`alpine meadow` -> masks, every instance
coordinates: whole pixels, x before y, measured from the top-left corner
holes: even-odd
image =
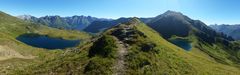
[[[0,5],[0,75],[240,75],[240,10],[239,10],[240,1],[228,0],[219,1],[215,0],[159,0],[90,0],[86,1],[82,0],[20,0],[1,0]]]

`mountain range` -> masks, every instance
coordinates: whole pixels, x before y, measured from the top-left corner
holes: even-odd
[[[39,65],[31,66],[33,68],[22,70],[18,73],[23,74],[38,74],[36,73],[47,74],[51,73],[54,74],[85,74],[89,75],[102,74],[118,74],[122,75],[127,74],[138,74],[142,75],[151,74],[165,74],[169,75],[174,74],[184,75],[187,74],[191,75],[196,74],[231,74],[233,75],[238,73],[239,71],[237,68],[239,61],[238,53],[234,53],[239,51],[239,47],[233,43],[229,41],[222,36],[217,36],[213,38],[219,38],[215,43],[209,43],[197,35],[195,34],[175,37],[170,40],[182,39],[189,40],[192,46],[191,52],[186,51],[182,48],[173,44],[166,39],[163,38],[160,33],[154,30],[136,18],[131,18],[131,19],[123,23],[114,26],[109,29],[105,30],[101,35],[97,37],[92,41],[90,41],[78,49],[74,51],[66,53],[65,55],[52,60],[47,61],[44,63]],[[202,32],[202,35],[210,36],[210,33],[203,33],[204,31],[199,30],[197,31]],[[174,14],[178,14],[179,13],[170,12]],[[172,24],[169,24],[169,27],[172,27]],[[183,23],[177,21],[175,23]],[[177,33],[172,34],[178,34]]]
[[[61,25],[60,28],[56,25],[64,24],[67,20],[58,16],[52,17],[47,17],[42,19],[48,19],[55,22],[48,22],[48,24],[40,23],[36,17],[36,21],[30,21],[35,17],[27,16],[21,19],[12,16],[1,12],[0,15],[0,34],[5,36],[0,36],[0,58],[11,56],[5,53],[14,53],[15,57],[5,59],[1,61],[0,72],[2,74],[25,75],[33,75],[37,74],[44,75],[118,75],[235,75],[240,74],[240,42],[235,40],[230,36],[216,31],[199,20],[194,20],[179,12],[169,11],[152,18],[139,18],[135,17],[125,18],[121,18],[114,20],[95,20],[90,23],[81,31],[77,31],[74,29],[68,29],[68,23],[66,25]],[[16,37],[26,34],[30,34],[31,33],[49,36],[49,37],[65,39],[81,39],[81,44],[71,48],[59,49],[54,50],[34,47],[27,45],[16,39]],[[99,35],[89,34],[86,32],[97,33]],[[185,46],[191,47],[185,50]],[[12,52],[7,52],[3,53],[2,50]],[[35,37],[34,35],[30,35]],[[32,58],[25,58],[30,57]]]
[[[52,16],[46,16],[38,18],[30,15],[20,15],[22,16],[17,16],[17,17],[26,21],[31,21],[29,22],[37,23],[49,26],[49,27],[65,29],[70,30],[78,30],[93,33],[97,33],[101,32],[118,24],[126,21],[130,19],[130,18],[109,19],[92,17],[90,16],[76,16],[68,17]],[[238,34],[240,31],[240,26],[238,25],[209,25],[209,27],[205,24],[202,22],[198,20],[192,20],[186,16],[185,16],[180,13],[179,13],[172,16],[177,18],[176,21],[181,21],[183,25],[184,24],[191,24],[199,29],[203,29],[203,31],[210,32],[205,30],[211,30],[212,35],[218,35],[225,36],[225,38],[238,40],[240,39],[240,35]],[[160,21],[164,21],[159,24],[165,24],[163,25],[161,25],[163,29],[159,29],[160,31],[164,31],[165,28],[165,27],[163,26],[168,24],[165,23],[173,23],[171,22],[162,23],[167,19],[164,19],[167,15],[167,14],[171,14],[172,11],[167,11],[165,14],[165,16],[161,15],[157,16],[158,17],[146,18],[139,18],[139,20],[140,20],[148,25],[153,28],[156,28],[152,25],[151,24],[155,21],[151,19],[155,19],[159,18],[159,19],[163,18],[163,20]],[[189,26],[188,26],[181,28],[183,30],[178,30],[180,25],[176,25],[172,28],[176,28],[173,32],[178,31],[182,31],[176,34],[178,35],[181,34],[181,35],[185,36],[189,34],[188,28],[192,28]],[[170,37],[171,34],[164,34],[164,32],[162,32],[162,35],[165,37]],[[202,24],[205,26],[201,27],[198,25],[196,24]],[[219,32],[218,34],[212,30],[213,29],[218,32]],[[167,31],[167,33],[171,32],[172,31]],[[211,27],[212,29],[208,28]],[[157,23],[159,22],[154,22]]]
[[[62,17],[55,15],[57,16],[46,16],[38,18],[30,15],[21,15],[17,17],[23,20],[31,22],[36,23],[42,24],[50,27],[57,28],[65,29],[70,30],[80,30],[92,33],[98,33],[104,30],[114,26],[118,24],[119,23],[124,22],[130,19],[131,18],[124,18],[124,17],[117,19],[111,19],[99,18],[88,16],[78,16],[66,17]],[[151,20],[153,18],[140,18],[141,21],[146,23],[147,22]]]
[[[211,29],[212,28],[218,32],[226,34],[229,36],[233,37],[235,40],[240,40],[240,25],[236,24],[237,25],[231,25],[224,24],[220,25],[210,25]]]
[[[18,18],[28,21],[41,24],[46,25],[50,27],[56,28],[69,29],[77,30],[81,30],[88,26],[90,24],[95,21],[108,21],[112,19],[109,19],[99,18],[88,16],[76,16],[66,17],[62,17],[55,15],[57,16],[46,16],[38,18],[30,15],[20,15],[22,16],[17,16]]]
[[[126,22],[132,18],[119,18],[119,19],[108,21],[95,21],[93,22],[82,31],[84,31],[92,33],[98,33],[103,31],[116,25],[120,23],[122,23]],[[151,20],[153,18],[139,18],[140,21],[141,19],[141,21],[146,23],[147,22]]]

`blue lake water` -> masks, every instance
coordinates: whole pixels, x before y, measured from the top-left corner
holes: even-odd
[[[171,40],[170,42],[178,46],[179,47],[180,47],[188,51],[191,50],[192,46],[191,47],[191,43],[186,40],[180,39],[174,39],[176,40]]]
[[[31,34],[32,35],[25,34],[27,35],[22,35],[16,38],[18,40],[24,43],[35,47],[49,49],[64,49],[69,47],[73,47],[77,46],[80,42],[80,40],[68,40],[57,38],[51,38],[47,36],[43,36],[34,34],[35,35]]]

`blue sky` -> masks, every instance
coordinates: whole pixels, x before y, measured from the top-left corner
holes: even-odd
[[[240,0],[0,0],[0,11],[2,11],[10,14],[16,16],[16,15],[20,15],[27,14],[39,17],[39,16],[52,15],[68,16],[77,15],[84,15],[88,16],[88,15],[101,18],[108,18],[131,17],[153,17],[161,14],[168,10],[171,10],[181,12],[186,15],[193,19],[197,19],[202,21],[208,24],[240,24]]]

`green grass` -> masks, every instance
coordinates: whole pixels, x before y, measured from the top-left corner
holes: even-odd
[[[101,38],[96,41],[90,49],[88,53],[90,53],[87,55],[91,58],[88,60],[90,60],[84,70],[84,74],[90,75],[94,75],[99,74],[108,75],[113,73],[113,69],[112,68],[115,62],[116,55],[117,51],[116,39],[111,36],[104,34]]]
[[[128,53],[126,57],[126,74],[133,75],[235,75],[240,74],[240,72],[237,62],[233,60],[231,56],[236,57],[225,50],[227,49],[223,48],[222,44],[217,44],[211,45],[201,41],[196,36],[192,35],[185,38],[191,40],[193,47],[191,51],[186,51],[181,48],[174,45],[169,42],[163,38],[162,38],[160,34],[147,26],[143,23],[138,23],[138,21],[134,27],[134,31],[139,32],[134,35],[135,39],[130,45],[130,49],[128,49]],[[105,75],[112,74],[115,72],[112,68],[116,60],[115,53],[117,50],[115,46],[117,45],[114,39],[111,34],[111,32],[118,28],[114,27],[114,28],[110,29],[103,33],[103,37],[102,37],[95,42],[87,42],[77,48],[73,50],[69,49],[61,53],[62,52],[58,53],[57,52],[58,56],[36,64],[30,64],[32,65],[21,69],[16,70],[12,73],[21,75],[34,74],[55,74],[59,75],[74,74],[80,75],[85,74],[90,75],[101,74]],[[152,46],[152,48],[143,48],[146,46]]]
[[[113,58],[117,55],[115,55],[117,50],[115,49],[117,48],[115,40],[112,36],[107,35],[103,35],[103,37],[101,38],[95,43],[94,44],[89,51],[89,57],[97,56],[106,57],[111,57]]]
[[[31,47],[33,46],[29,46],[15,39],[21,35],[30,33],[34,33],[42,35],[46,35],[50,37],[60,38],[67,39],[76,39],[85,40],[91,38],[91,35],[88,34],[84,32],[75,31],[67,30],[61,30],[53,28],[50,28],[45,26],[32,23],[23,21],[23,20],[17,18],[7,14],[0,12],[0,45],[5,47],[6,45],[7,49],[2,49],[8,51],[8,49],[10,49],[14,51],[16,51],[16,53],[20,53],[20,54],[25,57],[23,58],[14,57],[6,60],[1,60],[0,63],[1,63],[0,70],[0,74],[12,73],[10,72],[17,69],[24,69],[22,68],[33,64],[37,64],[42,63],[42,61],[53,59],[58,56],[64,52],[63,50],[52,50],[50,51],[46,49]],[[1,54],[0,57],[2,57]],[[9,53],[12,54],[14,53]]]
[[[51,73],[59,75],[74,74],[80,75],[85,74],[89,75],[104,74],[112,74],[113,72],[112,66],[113,66],[115,59],[116,47],[115,40],[112,36],[106,35],[101,38],[95,43],[90,42],[86,42],[85,45],[80,46],[74,51],[70,49],[66,50],[66,52],[62,53],[58,56],[55,56],[55,58],[46,60],[46,61],[39,63],[35,63],[28,66],[23,69],[20,69],[12,71],[14,75],[15,74],[19,74],[22,75],[31,74],[29,75],[36,74],[49,74]],[[99,43],[103,44],[107,44],[106,45],[98,46]]]
[[[150,69],[144,70],[144,67],[140,68],[142,67],[138,66],[132,67],[132,70],[129,71],[130,74],[138,73],[143,74],[147,73],[154,74],[173,74],[186,75],[184,74],[196,75],[211,74],[209,75],[216,74],[230,74],[234,75],[240,72],[239,69],[230,65],[220,64],[222,63],[215,62],[215,60],[208,60],[212,58],[213,57],[208,58],[209,54],[206,55],[205,52],[201,52],[201,49],[200,52],[202,53],[195,53],[195,52],[200,50],[197,48],[193,48],[193,50],[189,52],[187,52],[184,50],[170,43],[165,40],[155,31],[154,31],[145,25],[143,24],[141,24],[137,26],[137,30],[139,30],[145,34],[145,35],[149,37],[146,39],[156,44],[157,45],[155,49],[160,51],[158,52],[160,53],[154,53],[150,52],[150,53],[139,52],[137,46],[131,49],[133,53],[128,54],[135,58],[128,58],[132,61],[130,67],[133,63],[137,63],[133,61],[146,59],[151,64],[146,66],[151,68]],[[213,50],[205,47],[203,48],[206,49],[209,51]],[[223,55],[219,55],[220,53],[216,54],[213,55],[225,56]],[[134,56],[132,55],[136,54],[136,56]],[[225,53],[226,55],[226,52],[222,52]],[[140,69],[135,69],[138,68]]]

